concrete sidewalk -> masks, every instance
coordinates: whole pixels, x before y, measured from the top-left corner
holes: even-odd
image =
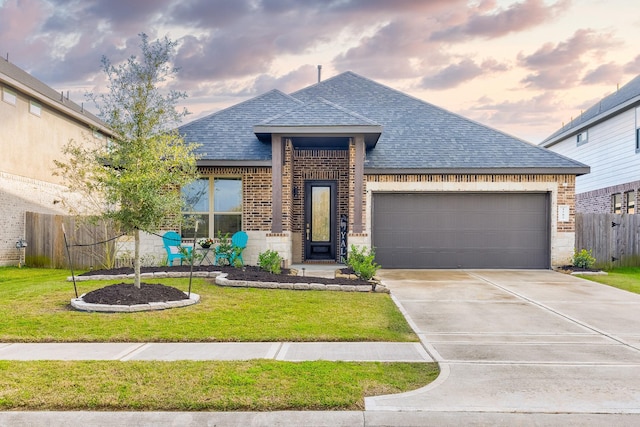
[[[68,361],[91,360],[115,360],[122,361],[145,360],[169,361],[186,360],[217,361],[263,359],[270,359],[290,362],[321,360],[333,361],[384,362],[429,362],[433,361],[420,343],[375,342],[354,342],[274,343],[270,342],[262,343],[256,343],[8,343],[0,344],[0,360],[63,360]]]

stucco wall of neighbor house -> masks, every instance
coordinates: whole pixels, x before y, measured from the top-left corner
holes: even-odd
[[[67,212],[60,201],[65,190],[62,186],[34,179],[11,174],[0,171],[0,265],[4,266],[11,265],[17,265],[20,259],[20,253],[16,248],[16,241],[25,238],[25,211],[52,214],[66,214]]]
[[[573,254],[575,242],[575,176],[571,175],[367,175],[366,191],[366,234],[359,236],[350,237],[350,242],[370,247],[371,243],[372,223],[372,214],[371,209],[373,195],[377,192],[540,192],[547,192],[551,194],[550,219],[550,238],[551,266],[567,265]],[[559,207],[569,209],[569,221],[559,221],[558,211]]]
[[[3,126],[0,130],[0,136],[3,146],[10,146],[11,150],[4,150],[0,159],[0,171],[41,181],[59,184],[63,184],[63,178],[51,175],[55,167],[54,160],[62,160],[62,147],[72,139],[76,141],[96,141],[93,135],[93,131],[87,126],[41,103],[40,117],[30,112],[30,104],[31,98],[18,91],[15,105],[0,100],[0,122]]]

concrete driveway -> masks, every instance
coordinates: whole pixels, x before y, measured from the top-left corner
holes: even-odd
[[[365,404],[368,411],[386,410],[407,411],[565,414],[640,414],[640,295],[631,293],[552,271],[478,270],[383,270],[380,276],[420,337],[423,345],[442,368],[441,376],[426,388],[403,394],[367,398]],[[640,422],[638,415],[631,415],[633,422]]]

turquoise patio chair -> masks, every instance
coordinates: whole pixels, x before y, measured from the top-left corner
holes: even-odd
[[[248,236],[246,232],[242,231],[238,231],[232,236],[231,240],[231,244],[232,248],[230,252],[219,252],[217,247],[215,254],[215,264],[220,265],[218,260],[225,259],[229,262],[229,265],[234,266],[235,264],[235,260],[239,259],[242,265],[244,265],[244,261],[242,257],[242,251],[246,248],[248,240]]]
[[[173,231],[169,231],[164,234],[162,238],[165,249],[167,252],[167,260],[168,266],[172,266],[174,260],[178,259],[180,262],[180,266],[184,260],[188,261],[187,257],[182,253],[180,252],[179,248],[181,245],[182,239],[179,233]],[[192,252],[191,251],[191,247],[186,247],[188,253]]]
[[[239,259],[242,265],[244,266],[244,261],[242,257],[242,251],[246,248],[248,241],[248,236],[246,232],[242,231],[238,231],[233,235],[231,240],[233,248],[230,259],[230,265],[235,265],[235,260]]]

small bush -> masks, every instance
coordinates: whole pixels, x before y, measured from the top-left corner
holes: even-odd
[[[592,251],[590,250],[583,249],[579,251],[576,249],[572,260],[573,266],[580,268],[588,269],[592,269],[595,264],[596,260],[592,255]]]
[[[380,267],[380,265],[374,262],[375,256],[375,249],[373,248],[370,250],[364,247],[359,250],[355,245],[351,245],[347,259],[347,266],[353,269],[356,275],[363,280],[370,280],[375,274]]]
[[[218,245],[215,249],[215,254],[227,254],[227,257],[219,259],[218,264],[221,265],[225,265],[229,262],[230,256],[233,251],[233,246],[229,237],[229,232],[222,235],[219,230],[217,234]]]
[[[281,274],[281,265],[282,259],[277,251],[271,250],[267,250],[267,251],[260,253],[258,259],[258,266],[262,269],[271,273],[276,274]]]

